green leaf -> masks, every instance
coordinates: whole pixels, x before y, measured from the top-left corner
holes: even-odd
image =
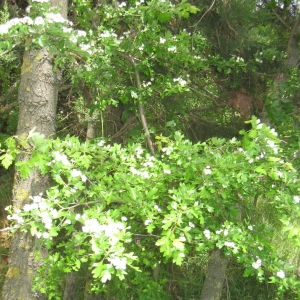
[[[179,239],[175,239],[173,242],[173,246],[177,249],[181,251],[185,250],[184,249],[184,243]]]
[[[8,169],[11,165],[14,159],[13,157],[10,153],[7,153],[3,154],[0,158],[2,164],[5,169]]]
[[[105,270],[102,274],[101,282],[104,283],[108,282],[107,281],[111,280],[111,274],[109,270]]]

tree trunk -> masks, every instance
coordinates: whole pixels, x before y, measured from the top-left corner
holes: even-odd
[[[52,58],[47,49],[46,48],[39,50],[31,50],[25,51],[23,58],[23,63],[21,71],[21,79],[18,96],[19,108],[19,118],[18,122],[17,135],[24,138],[32,130],[43,134],[47,137],[52,137],[55,133],[55,123],[56,109],[58,94],[58,87],[60,74],[53,71]],[[9,266],[2,292],[2,300],[16,300],[20,299],[24,300],[45,299],[41,294],[32,291],[32,281],[37,269],[39,263],[35,260],[35,252],[39,251],[43,257],[46,253],[38,239],[34,238],[28,233],[18,231],[13,238],[10,251]],[[32,202],[30,196],[34,196],[44,192],[49,185],[48,179],[36,170],[26,179],[21,178],[20,174],[16,173],[13,188],[13,208],[18,209],[23,208],[24,204]],[[67,0],[52,0],[51,5],[62,8],[61,12],[65,18],[67,14]],[[29,158],[29,154],[21,154],[17,160],[25,160]]]
[[[287,52],[287,59],[286,63],[287,67],[295,67],[299,64],[300,58],[300,16],[298,15],[293,26],[288,43]],[[298,12],[299,14],[300,12],[300,7]]]
[[[215,249],[212,253],[209,260],[208,264],[206,277],[204,283],[201,294],[200,300],[217,300],[221,299],[222,292],[223,288],[223,284],[226,276],[226,270],[228,262],[227,258],[224,257],[219,249]]]

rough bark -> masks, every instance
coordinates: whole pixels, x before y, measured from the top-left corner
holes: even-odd
[[[226,270],[228,262],[227,258],[224,257],[219,249],[217,249],[212,252],[208,263],[207,272],[203,287],[201,293],[200,300],[217,300],[221,299],[224,281],[226,277]]]
[[[288,43],[287,52],[287,59],[286,63],[287,67],[295,67],[299,64],[300,58],[300,16],[298,15],[294,23],[290,36]],[[300,8],[298,12],[300,15]]]
[[[47,49],[45,48],[40,50],[29,50],[24,53],[21,71],[21,79],[18,96],[19,108],[19,116],[17,134],[20,138],[26,137],[31,130],[35,129],[35,131],[43,134],[47,137],[52,137],[55,133],[55,123],[56,109],[58,94],[59,73],[53,71],[52,58]],[[39,240],[36,239],[29,234],[19,231],[14,234],[10,251],[9,266],[2,292],[2,300],[25,300],[44,299],[44,296],[36,292],[32,291],[33,278],[36,272],[39,263],[36,259],[35,252],[39,251],[41,255],[45,255],[45,251]],[[25,180],[16,172],[13,189],[13,208],[18,209],[31,202],[30,196],[34,196],[44,192],[49,185],[48,178],[35,170]],[[62,8],[62,15],[66,18],[67,6],[67,0],[52,0],[51,5]],[[29,158],[29,154],[21,154],[17,160],[25,160]]]
[[[79,274],[75,272],[71,272],[67,274],[66,279],[64,291],[63,300],[72,300],[76,299],[76,292],[77,274]]]

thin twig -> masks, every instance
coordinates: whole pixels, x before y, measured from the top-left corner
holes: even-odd
[[[142,124],[145,133],[146,139],[151,153],[153,156],[155,152],[154,149],[153,144],[151,138],[150,132],[149,130],[147,121],[145,113],[144,104],[140,102],[139,101],[138,106],[139,112]],[[141,84],[140,75],[137,69],[134,59],[131,57],[130,56],[130,60],[133,65],[138,89],[141,89],[142,85]]]
[[[201,17],[192,27],[196,27],[203,19],[210,11],[213,7],[214,5],[216,0],[213,0],[209,8],[205,11]]]
[[[138,104],[139,113],[145,135],[151,154],[154,155],[155,151],[154,152],[154,147],[152,142],[150,132],[148,126],[147,120],[146,118],[144,104],[140,102]],[[117,52],[119,55],[125,58],[130,61],[134,68],[135,78],[136,76],[136,81],[138,89],[141,89],[142,87],[139,73],[136,66],[135,60],[133,57],[122,52]]]
[[[285,28],[290,29],[290,27],[282,18],[275,10],[276,9],[272,9],[272,11],[277,18],[282,24]]]
[[[0,228],[0,232],[10,231],[19,228],[16,226],[11,226],[13,227],[8,227],[1,229]]]

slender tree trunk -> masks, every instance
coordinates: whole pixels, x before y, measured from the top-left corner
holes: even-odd
[[[145,135],[148,146],[150,151],[153,156],[155,152],[149,129],[148,124],[146,117],[144,104],[140,102],[138,105],[139,113],[141,121]],[[140,90],[142,86],[141,85],[140,75],[137,69],[135,62],[133,58],[129,58],[132,63],[134,67],[137,84],[137,86]]]
[[[287,59],[286,63],[287,67],[295,67],[299,64],[300,58],[300,16],[298,15],[293,26],[289,40],[287,50]],[[300,15],[300,9],[299,7],[298,12]]]
[[[76,299],[76,283],[78,275],[78,273],[76,272],[71,272],[66,275],[66,280],[64,290],[63,300],[72,300]]]
[[[44,134],[47,138],[55,135],[55,123],[56,109],[58,94],[58,89],[60,74],[53,71],[52,58],[47,49],[45,48],[41,50],[31,50],[25,51],[23,58],[23,63],[21,71],[21,79],[18,96],[19,106],[19,116],[17,134],[21,138],[26,137],[31,130]],[[39,263],[35,260],[35,252],[39,251],[43,257],[46,253],[38,239],[34,238],[28,233],[18,231],[13,238],[10,252],[9,263],[9,267],[3,288],[2,295],[2,300],[24,300],[45,299],[41,294],[32,291],[32,281],[37,269]],[[24,179],[16,172],[13,189],[13,208],[18,209],[23,208],[24,204],[32,202],[30,196],[34,196],[44,192],[49,185],[48,178],[35,170],[30,175],[28,178]],[[66,18],[67,6],[67,0],[52,0],[51,5],[62,8],[62,15]],[[28,154],[21,154],[17,160],[25,160],[29,158]]]
[[[208,264],[206,277],[204,283],[201,294],[200,300],[217,300],[221,299],[224,281],[226,277],[226,270],[228,262],[228,259],[224,257],[219,249],[215,249],[212,253],[209,260]]]

